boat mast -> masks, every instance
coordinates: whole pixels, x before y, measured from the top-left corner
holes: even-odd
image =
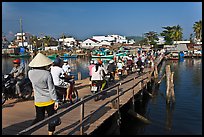
[[[20,29],[22,40],[22,46],[24,49],[24,45],[23,34],[22,23],[22,19],[20,17]]]

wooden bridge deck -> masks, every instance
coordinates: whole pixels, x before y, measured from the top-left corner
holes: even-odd
[[[8,100],[6,104],[2,106],[2,134],[7,134],[12,135],[16,134],[30,126],[32,121],[35,117],[35,111],[34,102],[33,100],[18,102],[13,101],[15,100]],[[94,101],[93,99],[89,101],[84,104],[84,118],[89,118],[84,124],[84,130],[83,128],[85,134],[91,134],[95,130],[107,119],[112,115],[118,110],[111,107],[111,103],[106,103],[117,96],[117,86],[108,91],[106,95],[102,96],[102,98],[98,101]],[[59,135],[76,134],[80,134],[79,130],[73,133],[71,132],[75,127],[76,125],[80,123],[80,107],[78,107],[61,116],[62,124],[56,127],[55,135]],[[144,82],[144,85],[150,81],[152,73],[153,73],[154,69],[150,68],[145,68],[145,72],[149,72],[151,73],[146,73],[138,78],[125,84],[120,86],[119,91],[123,91],[129,88],[142,79],[147,78]],[[75,83],[78,85],[79,97],[82,98],[85,98],[91,95],[89,84],[89,79],[80,80]],[[127,103],[133,96],[133,92],[129,91],[120,96],[120,107]],[[48,126],[46,125],[36,131],[31,134],[33,135],[47,135],[47,130]],[[143,87],[139,83],[134,89],[134,94],[137,94]],[[136,76],[135,72],[134,74],[128,75],[123,81],[130,79]],[[68,104],[58,110],[58,112],[61,112],[69,106]],[[95,111],[103,105],[105,106],[101,109],[99,109],[94,115],[90,114]]]

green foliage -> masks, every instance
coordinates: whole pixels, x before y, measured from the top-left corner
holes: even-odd
[[[202,20],[199,21],[194,23],[193,27],[195,35],[198,40],[199,38],[201,42],[202,40]]]
[[[161,28],[166,29],[161,33],[160,34],[162,37],[163,35],[166,42],[164,43],[168,45],[173,43],[173,41],[177,41],[182,40],[182,34],[183,36],[182,30],[183,30],[178,24],[177,26],[172,26],[163,27]]]

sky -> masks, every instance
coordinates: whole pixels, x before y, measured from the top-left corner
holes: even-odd
[[[161,27],[169,26],[173,26],[180,25],[183,30],[183,39],[189,39],[191,33],[193,33],[193,24],[198,21],[202,19],[202,2],[2,2],[2,35],[6,35],[7,39],[12,39],[15,33],[20,32],[20,18],[22,18],[22,24],[23,32],[27,32],[33,35],[41,36],[45,35],[54,37],[55,38],[59,38],[63,33],[66,35],[72,36],[78,39],[84,40],[93,36],[94,35],[107,35],[116,34],[126,36],[142,36],[146,33],[150,31],[154,31],[160,34],[164,29]]]

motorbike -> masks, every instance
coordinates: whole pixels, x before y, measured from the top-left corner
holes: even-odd
[[[142,65],[141,67],[137,66],[136,65],[136,70],[138,74],[142,74],[143,72],[144,66]]]
[[[123,70],[122,69],[118,69],[118,74],[119,80],[121,80],[123,75]]]
[[[73,100],[78,101],[79,99],[78,92],[76,88],[75,87],[75,82],[73,78],[69,78],[61,77],[60,78],[62,81],[62,85],[66,87],[68,83],[72,84],[71,89],[72,87],[72,90],[71,95]],[[58,98],[61,103],[64,103],[65,101],[65,97],[67,93],[67,88],[59,87],[60,86],[55,86]]]
[[[100,92],[101,88],[101,81],[93,80],[91,86],[91,90],[92,94],[96,94],[96,93]],[[94,102],[95,101],[99,100],[99,96],[97,96],[94,98]]]
[[[31,82],[28,77],[23,79],[20,85],[20,90],[22,95],[23,96],[19,97],[15,90],[15,85],[17,82],[17,80],[16,79],[11,76],[13,75],[7,74],[2,76],[2,105],[7,101],[5,100],[16,98],[26,99],[30,99],[32,95],[33,89],[32,91],[32,86]]]
[[[94,94],[95,94],[101,91],[102,83],[102,81],[97,80],[93,80],[91,86],[91,93]],[[108,83],[109,77],[108,73],[104,78],[105,84],[104,90],[105,89],[109,87],[109,81]],[[100,99],[100,94],[98,97],[97,95],[94,99],[94,101],[96,101]],[[106,92],[104,92],[103,95],[106,95]]]
[[[126,68],[127,73],[128,75],[132,73],[133,71],[133,67],[130,65],[129,64]]]

